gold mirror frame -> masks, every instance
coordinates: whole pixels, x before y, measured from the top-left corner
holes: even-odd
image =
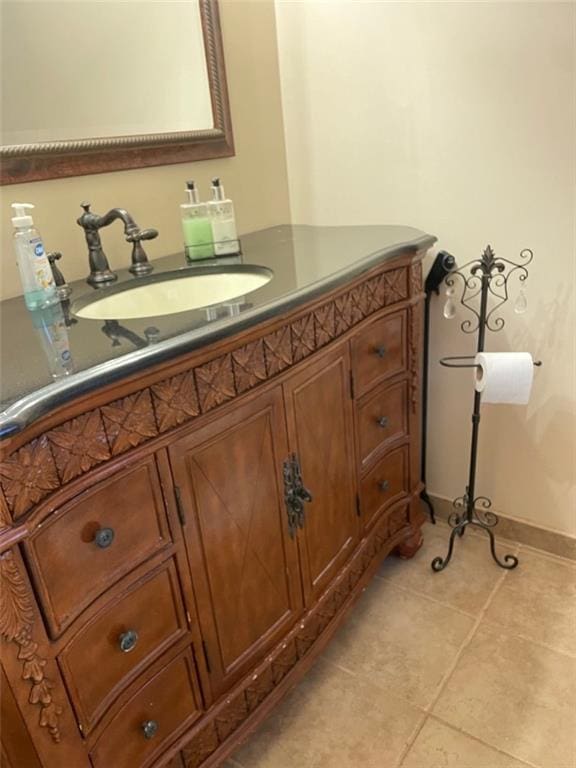
[[[214,128],[185,132],[147,134],[108,138],[101,138],[0,146],[0,184],[11,184],[99,173],[233,156],[234,147],[219,15],[217,0],[199,0],[200,11],[214,124]]]

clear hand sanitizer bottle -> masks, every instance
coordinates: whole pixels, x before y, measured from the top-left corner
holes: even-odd
[[[232,200],[226,198],[223,187],[220,182],[219,178],[212,179],[212,199],[208,204],[214,237],[214,248],[216,256],[235,254],[239,253],[240,247],[237,234],[234,211]]]
[[[12,223],[15,229],[14,236],[15,250],[22,283],[25,302],[29,310],[37,310],[59,302],[51,269],[40,234],[34,226],[32,217],[27,211],[32,210],[34,205],[27,203],[13,203],[12,207],[15,215],[12,219]]]
[[[57,303],[31,312],[32,321],[42,347],[46,356],[50,372],[54,379],[65,377],[74,372],[74,366],[64,314],[61,305]]]

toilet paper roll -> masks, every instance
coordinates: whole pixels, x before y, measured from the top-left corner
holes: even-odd
[[[524,404],[528,403],[532,384],[534,366],[532,356],[528,353],[490,353],[485,352],[476,354],[475,361],[479,367],[475,368],[475,387],[477,391],[482,393],[482,403]]]

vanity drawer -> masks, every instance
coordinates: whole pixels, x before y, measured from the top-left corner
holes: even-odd
[[[407,407],[408,397],[406,381],[402,381],[389,386],[380,388],[366,400],[358,409],[358,429],[361,466],[366,466],[372,458],[388,444],[407,435],[408,429]]]
[[[151,456],[95,484],[91,489],[66,504],[32,535],[25,546],[33,575],[41,599],[52,636],[60,634],[85,607],[136,566],[171,543],[155,461]]]
[[[408,446],[404,445],[392,451],[381,460],[375,466],[364,478],[361,482],[360,493],[360,506],[361,514],[365,527],[370,526],[375,519],[386,509],[391,505],[409,493],[409,473]]]
[[[407,355],[406,311],[401,311],[375,321],[369,325],[352,340],[352,363],[356,397],[360,396],[385,379],[405,371]]]
[[[173,559],[169,559],[123,592],[115,602],[107,605],[77,633],[58,658],[84,732],[88,732],[95,722],[123,688],[145,667],[187,632],[186,618]],[[87,675],[87,668],[94,672]]]
[[[150,680],[116,712],[114,717],[98,738],[90,754],[94,768],[145,768],[163,751],[171,740],[177,737],[200,716],[199,696],[191,652],[187,650],[174,659]]]

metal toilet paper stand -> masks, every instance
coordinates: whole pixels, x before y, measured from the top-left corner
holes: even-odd
[[[486,329],[496,333],[505,327],[505,320],[496,314],[500,307],[508,301],[508,281],[515,272],[522,287],[528,275],[527,265],[533,260],[533,252],[528,249],[521,250],[519,263],[497,256],[489,244],[479,259],[472,260],[460,268],[451,270],[445,279],[449,295],[448,302],[453,301],[456,281],[462,280],[460,303],[474,315],[475,319],[466,319],[461,324],[461,330],[469,335],[478,331],[477,352],[484,352]],[[435,572],[442,571],[451,561],[456,535],[462,537],[467,526],[472,525],[485,530],[489,536],[492,557],[499,566],[506,569],[514,569],[518,564],[518,558],[510,554],[504,555],[503,561],[497,557],[493,529],[500,519],[491,509],[492,501],[484,496],[475,496],[476,471],[480,416],[481,393],[475,390],[472,420],[472,430],[469,477],[464,495],[453,500],[454,511],[447,520],[452,529],[446,557],[435,557],[430,565]],[[451,356],[440,359],[441,365],[454,368],[478,368],[474,356]],[[488,302],[490,294],[496,301],[490,309]],[[478,310],[474,301],[479,297],[481,302]],[[539,360],[533,364],[538,367],[542,364]]]

